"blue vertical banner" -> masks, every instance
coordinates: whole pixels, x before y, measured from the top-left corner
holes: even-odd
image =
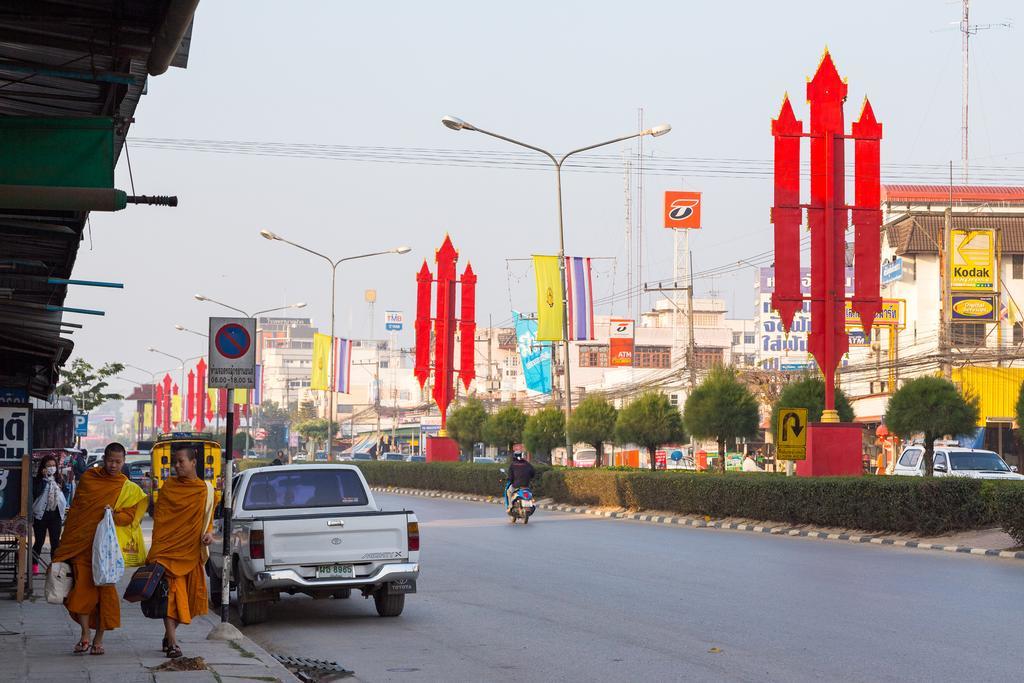
[[[528,390],[544,394],[550,394],[552,390],[551,374],[552,370],[552,354],[551,343],[537,342],[537,334],[538,324],[536,320],[525,319],[518,312],[513,311],[514,324],[524,377]]]

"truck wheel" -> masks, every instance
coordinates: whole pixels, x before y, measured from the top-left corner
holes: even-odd
[[[389,595],[386,585],[378,589],[374,594],[374,602],[378,615],[382,617],[396,617],[400,615],[404,609],[405,595],[401,594]]]
[[[245,578],[240,576],[237,583],[237,589],[238,607],[241,623],[244,625],[252,625],[264,622],[269,618],[270,601],[247,601],[248,597],[254,589],[252,582]]]

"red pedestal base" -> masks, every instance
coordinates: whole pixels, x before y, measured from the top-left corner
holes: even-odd
[[[448,437],[430,436],[426,440],[426,445],[425,452],[427,462],[455,461],[459,460],[460,453],[459,444],[453,439]]]
[[[807,443],[807,459],[796,463],[796,472],[798,476],[858,476],[863,473],[862,456],[862,443],[863,427],[857,424],[845,423],[817,423],[808,424]]]

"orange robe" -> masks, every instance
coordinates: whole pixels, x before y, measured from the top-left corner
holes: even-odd
[[[92,568],[92,551],[96,529],[104,515],[105,506],[114,507],[125,483],[129,480],[122,474],[110,475],[101,467],[94,467],[86,471],[81,477],[66,518],[59,549],[52,561],[68,562],[72,568],[74,580],[72,589],[65,600],[65,605],[73,619],[75,614],[90,614],[90,628],[114,629],[120,627],[120,602],[117,586],[96,586],[93,581]],[[134,507],[123,510],[114,510],[115,525],[125,526],[131,523],[135,512]]]
[[[208,488],[202,479],[189,480],[181,477],[167,478],[161,489],[155,506],[152,542],[146,563],[159,563],[164,567],[169,589],[167,616],[180,623],[189,624],[192,617],[206,614],[208,610],[206,580],[201,540],[204,533],[212,529],[212,520],[209,526],[205,525],[206,505]]]

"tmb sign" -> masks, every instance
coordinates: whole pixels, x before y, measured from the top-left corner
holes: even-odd
[[[255,386],[255,318],[218,318],[210,317],[209,322],[209,353],[208,388],[251,388]]]
[[[403,329],[404,315],[402,311],[385,311],[385,326],[387,331],[400,331]]]

